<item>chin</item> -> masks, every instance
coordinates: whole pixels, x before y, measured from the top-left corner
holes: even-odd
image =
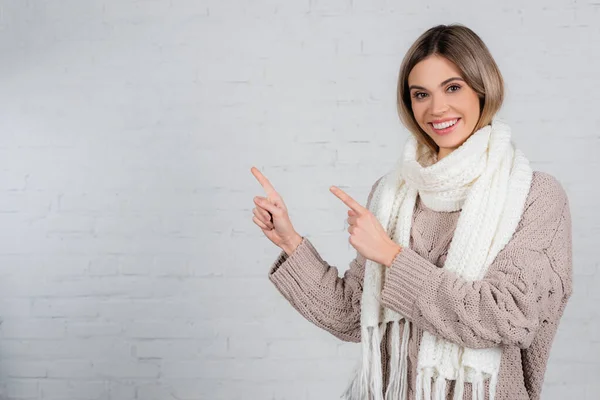
[[[463,143],[468,139],[468,136],[459,135],[455,136],[454,135],[450,135],[448,136],[453,136],[455,137],[451,137],[437,138],[437,140],[434,140],[439,147],[451,148],[455,148],[459,146]]]

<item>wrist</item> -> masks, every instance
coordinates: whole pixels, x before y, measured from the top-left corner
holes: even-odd
[[[282,250],[285,251],[288,256],[290,256],[297,248],[301,243],[303,239],[302,235],[296,234],[293,238],[281,246]]]
[[[384,265],[389,268],[393,263],[393,262],[397,256],[402,251],[402,247],[396,243],[394,242],[390,249],[389,254],[387,261]]]

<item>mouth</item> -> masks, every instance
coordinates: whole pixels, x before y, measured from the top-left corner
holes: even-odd
[[[445,135],[450,133],[454,131],[458,125],[461,120],[461,118],[456,118],[456,119],[443,122],[444,123],[438,124],[428,123],[428,125],[432,128],[433,132],[439,135]]]

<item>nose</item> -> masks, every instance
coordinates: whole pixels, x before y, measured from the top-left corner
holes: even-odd
[[[440,116],[444,114],[448,109],[448,107],[443,96],[433,95],[432,96],[431,107],[430,111],[433,116]]]

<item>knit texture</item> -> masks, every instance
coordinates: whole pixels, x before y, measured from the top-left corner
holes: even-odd
[[[468,282],[443,268],[460,211],[438,212],[428,209],[418,197],[415,207],[409,247],[405,247],[394,259],[382,292],[382,304],[406,316],[410,322],[408,353],[408,399],[414,399],[417,358],[423,330],[460,345],[472,348],[485,348],[499,345],[504,346],[495,399],[539,399],[550,350],[559,322],[572,291],[572,249],[570,212],[566,193],[558,181],[549,174],[535,171],[522,218],[511,240],[498,254],[482,280]],[[360,308],[365,259],[358,253],[343,276],[339,278],[338,269],[324,261],[307,237],[291,255],[281,252],[269,270],[269,278],[286,299],[308,320],[345,341],[360,342]],[[391,329],[387,329],[381,345],[384,388],[387,384]],[[471,399],[471,383],[465,383],[463,399]],[[446,386],[446,398],[451,399],[454,392],[454,382]],[[368,206],[379,180],[373,185],[367,201]],[[404,334],[404,321],[400,322],[400,331]],[[485,391],[487,400],[488,384],[486,380]]]

